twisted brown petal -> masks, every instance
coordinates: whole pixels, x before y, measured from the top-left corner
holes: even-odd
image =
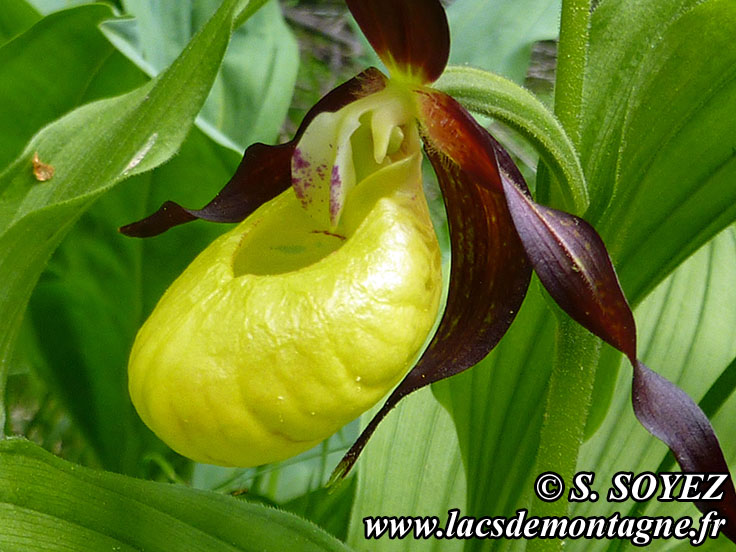
[[[632,388],[632,403],[636,417],[649,432],[664,442],[672,451],[683,471],[687,473],[710,474],[725,474],[729,476],[719,489],[723,493],[719,499],[706,501],[694,501],[700,512],[716,511],[727,522],[723,532],[730,540],[736,542],[736,491],[718,440],[708,419],[702,411],[684,391],[651,370],[638,360],[634,365],[634,372]],[[705,493],[711,486],[712,481],[704,481],[696,493]]]
[[[157,235],[175,226],[198,219],[216,222],[240,222],[261,205],[277,196],[291,185],[291,157],[298,141],[308,125],[320,112],[335,111],[357,99],[383,89],[386,83],[386,77],[375,68],[370,68],[336,88],[323,97],[305,116],[293,140],[284,144],[273,146],[257,143],[249,147],[233,177],[209,204],[201,209],[188,209],[172,201],[167,201],[154,213],[143,219],[120,228],[121,233],[134,237],[149,237]]]
[[[633,365],[632,403],[636,417],[646,429],[670,448],[685,473],[724,474],[728,476],[721,488],[724,494],[717,500],[695,502],[703,513],[714,511],[727,521],[724,533],[733,541],[736,537],[736,491],[720,446],[708,418],[685,392],[647,367],[636,358],[636,331],[633,315],[628,305],[603,242],[594,229],[583,220],[570,214],[540,206],[531,200],[513,175],[502,171],[502,180],[511,214],[529,258],[543,284],[559,305],[576,321],[627,355]],[[709,488],[712,481],[704,481],[703,491]]]
[[[528,287],[531,271],[500,187],[498,164],[513,171],[523,185],[523,180],[505,151],[499,148],[497,161],[495,140],[454,100],[442,93],[424,90],[418,96],[421,114],[421,130],[425,140],[427,154],[436,172],[444,196],[451,238],[451,269],[449,294],[445,311],[437,331],[420,360],[389,397],[335,470],[332,482],[346,475],[381,420],[404,396],[420,388],[468,369],[484,358],[504,335],[516,315]]]
[[[432,82],[442,74],[447,63],[450,47],[450,34],[445,12],[439,0],[347,0],[348,6],[364,34],[389,70],[414,77],[424,84]]]
[[[636,332],[633,316],[621,288],[604,244],[595,230],[588,223],[576,216],[536,204],[515,182],[513,175],[502,173],[502,181],[514,223],[536,272],[545,287],[558,304],[576,321],[627,355],[633,362],[636,357]]]

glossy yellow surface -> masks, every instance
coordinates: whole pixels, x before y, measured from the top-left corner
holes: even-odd
[[[419,152],[374,173],[351,192],[338,227],[326,234],[302,208],[291,189],[264,205],[236,228],[211,244],[170,287],[136,337],[129,364],[129,389],[134,404],[144,422],[174,450],[197,461],[228,466],[253,466],[289,458],[319,443],[380,400],[409,371],[436,318],[441,288],[440,254],[422,191]]]

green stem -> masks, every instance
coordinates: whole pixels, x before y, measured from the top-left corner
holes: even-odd
[[[587,63],[591,6],[591,0],[563,0],[562,6],[559,43],[558,48],[555,87],[555,112],[573,143],[579,147],[581,136],[581,124],[584,78]]]
[[[544,421],[541,432],[535,474],[553,472],[562,477],[566,487],[563,495],[556,501],[546,502],[536,497],[532,500],[531,511],[534,516],[567,516],[569,507],[568,494],[576,470],[579,451],[582,444],[595,380],[595,369],[600,353],[600,341],[577,323],[563,315],[558,319],[556,350],[549,382]],[[527,551],[557,551],[562,549],[562,541],[554,539],[537,539],[529,542]]]
[[[600,341],[564,314],[558,317],[556,350],[549,385],[535,473],[553,472],[561,477],[566,487],[561,497],[557,501],[546,502],[537,497],[532,500],[531,510],[534,516],[567,516],[569,511],[568,495],[576,471],[579,451],[583,441],[595,380],[595,372],[600,352]],[[575,146],[579,147],[581,140],[584,79],[588,53],[591,0],[563,0],[555,86],[555,113]],[[560,551],[564,541],[555,539],[529,541],[527,551]]]
[[[555,87],[555,114],[565,130],[567,137],[576,149],[579,149],[582,137],[582,111],[585,74],[588,54],[591,0],[562,0],[560,34],[558,46]],[[572,212],[565,202],[565,194],[560,195],[560,186],[552,186],[553,176],[541,160],[539,161],[536,183],[536,194],[538,201],[548,205],[561,207],[575,214],[582,215],[583,211],[578,207]]]

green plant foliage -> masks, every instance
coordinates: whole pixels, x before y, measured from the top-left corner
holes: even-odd
[[[79,105],[110,95],[100,91],[100,80],[111,80],[109,73],[114,71],[120,84],[114,91],[119,94],[145,82],[142,78],[136,80],[120,70],[120,56],[96,28],[103,19],[111,17],[110,10],[100,5],[68,10],[42,20],[28,32],[0,48],[0,96],[0,118],[3,122],[3,131],[0,135],[0,167],[6,167],[22,150],[25,145],[38,130]],[[26,98],[38,98],[33,102],[28,102]]]
[[[361,469],[358,475],[358,487],[351,518],[350,529],[347,542],[357,549],[365,548],[363,517],[367,515],[423,516],[435,515],[442,519],[448,507],[462,503],[466,492],[466,484],[454,426],[446,411],[433,399],[431,391],[425,388],[410,396],[381,423],[361,461],[366,469]],[[371,543],[371,550],[434,550],[440,551],[462,550],[462,541],[430,541],[410,540],[404,541],[383,539]],[[409,435],[405,430],[406,424],[412,424],[413,430]]]
[[[592,204],[589,217],[594,221],[603,197],[616,190],[615,200],[600,216],[598,227],[608,244],[623,286],[631,303],[636,305],[683,260],[735,219],[733,180],[736,172],[731,144],[736,140],[736,129],[729,124],[736,97],[736,75],[733,70],[736,47],[729,38],[736,29],[736,11],[732,2],[711,0],[683,14],[658,34],[660,41],[646,46],[649,56],[645,58],[629,44],[642,64],[634,82],[626,75],[622,92],[613,97],[631,96],[607,151],[619,151],[615,159],[614,179],[601,177],[595,184],[590,175],[600,171],[596,164],[611,163],[585,139],[581,149],[584,154],[589,148],[595,153],[582,157],[583,166],[591,165],[589,176]],[[616,374],[615,361],[609,360],[598,372],[597,390],[593,403],[591,429],[606,411],[612,389],[611,380]],[[611,32],[616,31],[632,10],[640,9],[639,18],[650,17],[650,25],[657,25],[662,13],[656,10],[649,15],[647,5],[622,3],[616,12],[608,6],[597,15],[611,25]],[[598,57],[591,57],[591,67],[610,63],[611,51],[601,51]],[[653,69],[660,63],[667,69]],[[618,109],[615,103],[610,108],[612,113]],[[593,133],[586,128],[585,137]]]
[[[307,521],[277,510],[182,486],[147,482],[78,467],[58,459],[25,440],[9,439],[0,442],[0,514],[3,530],[0,534],[0,547],[7,552],[47,552],[67,550],[105,550],[167,552],[173,549],[208,552],[225,551],[229,552],[259,550],[346,551],[346,547]]]
[[[214,129],[223,135],[241,151],[249,144],[257,141],[272,142],[276,140],[279,130],[288,110],[297,74],[299,53],[295,39],[283,19],[277,1],[268,2],[233,33],[229,47],[199,118],[202,127],[206,130]],[[217,0],[178,2],[153,2],[137,0],[125,0],[124,7],[136,19],[123,19],[107,23],[104,28],[108,35],[127,56],[153,77],[172,62],[219,4]],[[251,2],[256,6],[265,2]]]
[[[454,64],[466,64],[502,75],[518,83],[523,82],[528,66],[533,43],[540,40],[556,38],[559,26],[560,0],[457,0],[447,10],[452,32],[451,53],[450,62]]]
[[[582,134],[580,153],[585,173],[590,183],[593,203],[589,213],[595,223],[612,197],[622,128],[629,96],[642,62],[650,53],[664,31],[680,13],[700,2],[700,0],[672,0],[665,2],[644,2],[628,1],[622,2],[603,0],[597,7],[591,22],[590,48],[586,84],[583,118],[585,122]]]
[[[3,9],[0,13],[0,45],[1,45],[18,35],[37,22],[40,17],[37,11],[24,0],[8,0],[3,4]]]
[[[282,508],[287,511],[298,515],[312,521],[329,533],[342,541],[346,541],[351,509],[353,504],[356,478],[352,478],[345,485],[338,489],[332,490],[322,487],[304,493],[289,501],[282,503]]]
[[[45,15],[58,11],[88,3],[86,0],[28,0],[28,3],[41,13]],[[115,0],[111,0],[108,4],[112,4]]]
[[[711,0],[693,8],[671,24],[639,68],[626,111],[616,173],[615,200],[602,218],[601,230],[610,236],[609,246],[620,265],[621,279],[632,294],[643,295],[706,241],[736,218],[736,190],[732,183],[736,177],[736,159],[733,146],[736,135],[732,119],[736,106],[736,46],[732,40],[736,27],[736,4],[727,0]],[[646,257],[646,264],[632,260]]]
[[[186,228],[177,236],[164,236],[151,242],[132,241],[119,235],[114,227],[143,216],[173,195],[190,204],[204,203],[220,183],[229,178],[239,157],[209,141],[197,130],[187,140],[176,158],[158,171],[133,178],[117,191],[101,199],[91,213],[86,214],[61,246],[37,286],[29,314],[40,340],[45,380],[64,401],[94,447],[103,467],[130,473],[141,471],[141,454],[156,444],[129,405],[125,369],[129,348],[138,327],[164,290],[200,249],[223,230],[212,226]],[[72,107],[100,97],[116,95],[148,80],[109,44],[96,26],[110,12],[103,9],[82,18],[74,9],[49,17],[43,32],[31,33],[8,54],[7,80],[15,85],[3,104],[16,123],[4,137],[10,145],[2,151],[11,153],[16,142],[18,151],[35,129]],[[273,140],[283,119],[290,94],[289,83],[277,82],[278,72],[271,78],[242,80],[284,85],[279,91],[285,108],[262,110],[260,119],[268,128],[266,140]],[[26,87],[38,86],[42,77],[44,86],[53,94],[54,102],[17,105]],[[262,104],[262,90],[239,91],[239,98]],[[30,74],[26,68],[34,63],[34,56],[39,57],[39,75]],[[233,44],[229,52],[253,56],[252,38],[249,54]],[[116,304],[137,305],[130,309],[116,309]],[[229,112],[251,113],[241,105],[241,111],[231,107]],[[263,55],[263,64],[273,61],[273,56]],[[201,187],[200,182],[211,182],[214,188]],[[120,454],[119,443],[126,443],[125,452]],[[263,17],[257,16],[256,24],[263,26]],[[270,9],[269,21],[276,19]]]
[[[92,212],[85,214],[60,247],[37,285],[29,313],[46,362],[38,363],[46,382],[74,415],[104,466],[115,471],[139,472],[141,453],[152,440],[133,411],[128,400],[125,368],[130,344],[143,318],[173,278],[184,268],[189,260],[222,230],[209,226],[184,230],[189,254],[169,235],[149,243],[125,239],[116,232],[116,226],[143,216],[173,194],[193,203],[204,202],[213,191],[202,187],[201,182],[217,183],[227,179],[237,163],[237,154],[221,148],[196,131],[190,135],[174,160],[159,170],[130,179],[124,186],[99,200]],[[7,78],[16,87],[8,90],[3,105],[16,123],[4,136],[8,152],[22,149],[22,142],[38,127],[76,104],[123,92],[147,81],[146,77],[107,42],[96,27],[100,19],[109,15],[108,10],[69,10],[44,20],[44,27],[28,34],[8,55]],[[54,102],[20,103],[16,100],[43,77],[43,86],[54,93]],[[24,68],[33,63],[37,55],[40,75],[31,74]],[[127,443],[123,455],[120,451],[120,442]],[[116,305],[139,306],[122,310]],[[178,183],[176,191],[170,191],[171,183]],[[53,55],[41,55],[46,48]]]

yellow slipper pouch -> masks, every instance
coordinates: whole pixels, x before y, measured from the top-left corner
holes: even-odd
[[[196,461],[227,466],[253,466],[289,458],[319,443],[379,401],[411,368],[436,319],[441,289],[440,253],[422,190],[420,152],[375,171],[351,191],[336,228],[325,230],[306,213],[291,188],[265,205],[202,252],[166,292],[138,334],[129,361],[129,389],[134,404],[144,422],[174,450]]]

